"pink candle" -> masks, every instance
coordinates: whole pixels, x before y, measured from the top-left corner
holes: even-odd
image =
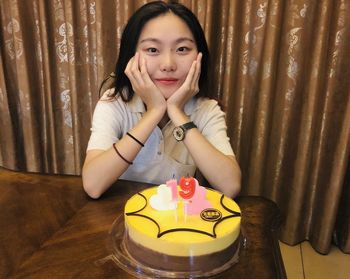
[[[203,209],[210,208],[211,204],[206,198],[206,189],[199,185],[198,181],[194,178],[184,178],[182,177],[180,181],[180,186],[181,190],[179,194],[184,200],[184,216],[188,215],[199,214]]]
[[[203,187],[198,185],[196,193],[192,199],[190,204],[188,205],[187,212],[189,215],[196,214],[200,214],[201,211],[207,208],[211,208],[212,207],[210,202],[206,199],[206,192],[207,190]]]
[[[172,201],[177,201],[178,198],[177,193],[178,193],[177,186],[177,180],[175,179],[170,180],[166,181],[166,185],[171,189],[172,195]]]

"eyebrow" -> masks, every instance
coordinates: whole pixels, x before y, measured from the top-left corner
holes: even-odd
[[[154,38],[150,37],[152,38],[146,38],[140,41],[139,44],[147,42],[161,43],[161,40],[157,39],[158,38]],[[195,43],[193,39],[186,37],[182,37],[175,40],[176,45],[177,44],[185,41],[188,41],[192,43]]]

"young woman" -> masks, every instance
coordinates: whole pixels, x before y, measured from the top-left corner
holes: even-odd
[[[143,5],[129,20],[124,30],[121,40],[121,46],[115,72],[116,76],[114,87],[106,91],[97,104],[93,117],[92,130],[82,174],[84,190],[93,198],[98,198],[119,178],[150,183],[157,185],[173,178],[179,179],[183,176],[193,176],[197,168],[212,186],[227,195],[233,197],[237,195],[240,189],[240,170],[229,142],[227,135],[224,115],[216,101],[207,98],[207,72],[209,56],[208,48],[203,31],[196,17],[191,11],[181,4],[158,1]]]

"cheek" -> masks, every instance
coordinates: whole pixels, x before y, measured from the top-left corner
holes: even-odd
[[[188,72],[190,69],[193,62],[193,60],[185,60],[187,61],[183,61],[181,64],[184,69]]]
[[[185,60],[180,61],[178,65],[180,65],[182,74],[186,77],[191,67],[193,62],[196,59],[191,60],[189,59],[185,59],[187,60],[183,59]]]
[[[146,56],[142,56],[140,57],[145,59],[145,61],[146,65],[148,74],[149,74],[151,77],[154,72],[155,72],[156,68],[156,64],[154,60],[150,57]]]

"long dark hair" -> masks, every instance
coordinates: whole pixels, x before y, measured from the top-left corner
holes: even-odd
[[[115,78],[114,86],[115,90],[113,94],[110,97],[120,94],[121,98],[126,102],[130,101],[134,94],[130,81],[124,72],[128,62],[134,56],[139,38],[144,25],[150,20],[164,14],[171,12],[175,14],[185,22],[191,31],[195,40],[198,51],[202,53],[201,74],[199,81],[200,92],[195,96],[208,96],[208,78],[209,56],[209,51],[203,30],[196,16],[188,8],[181,4],[173,2],[167,3],[160,1],[154,1],[146,4],[139,8],[130,18],[124,29],[121,40],[119,54],[115,69],[115,76],[110,76]]]

